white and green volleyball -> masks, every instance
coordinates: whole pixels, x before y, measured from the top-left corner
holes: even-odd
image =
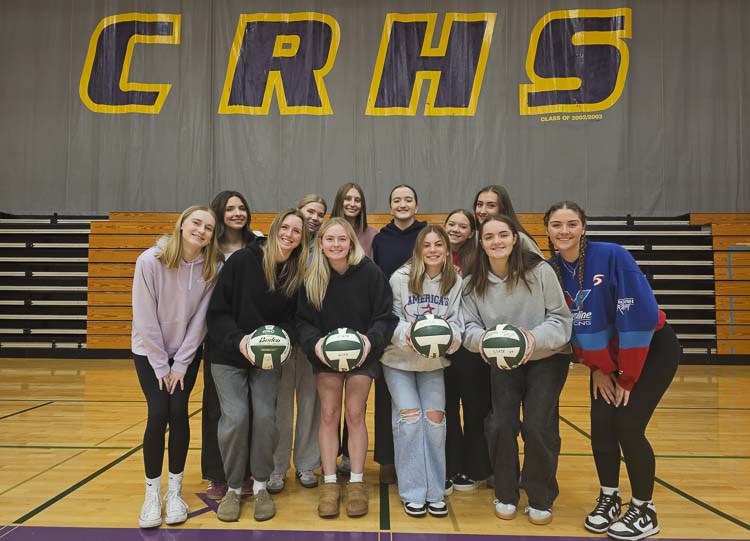
[[[285,331],[280,327],[273,325],[265,325],[256,329],[250,336],[247,342],[247,347],[248,355],[253,365],[259,368],[267,370],[279,369],[284,362],[288,359],[291,349],[291,342],[289,337]]]
[[[444,356],[449,348],[453,338],[453,332],[448,322],[444,319],[438,316],[429,314],[418,317],[412,324],[410,331],[412,345],[417,352],[424,357],[435,358]]]
[[[324,359],[327,365],[334,370],[341,372],[346,372],[355,368],[362,359],[364,352],[364,343],[356,331],[350,328],[338,328],[328,333],[323,341],[322,348]]]
[[[482,350],[486,358],[498,368],[506,370],[517,367],[519,363],[523,358],[527,349],[527,344],[526,339],[522,332],[515,326],[508,324],[499,324],[493,328],[489,329],[484,336],[481,345]]]

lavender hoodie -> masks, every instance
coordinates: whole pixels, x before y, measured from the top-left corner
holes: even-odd
[[[147,357],[158,379],[165,376],[170,372],[169,359],[174,359],[172,370],[181,373],[186,372],[206,334],[205,318],[208,305],[215,282],[207,285],[202,278],[204,258],[202,254],[191,262],[180,261],[178,269],[169,269],[154,256],[165,241],[161,238],[157,245],[143,252],[136,261],[132,295],[133,318],[132,325],[132,352]]]

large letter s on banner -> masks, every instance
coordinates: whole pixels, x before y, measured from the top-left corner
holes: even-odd
[[[629,64],[629,49],[624,39],[631,38],[632,12],[630,8],[590,9],[552,11],[539,20],[532,31],[526,62],[526,71],[531,84],[520,84],[520,115],[529,115],[559,112],[588,112],[605,110],[615,104],[623,92]]]
[[[92,34],[79,85],[79,94],[82,101],[91,111],[103,113],[142,113],[159,114],[171,88],[171,84],[154,84],[129,82],[129,74],[135,43],[144,43],[179,44],[181,16],[177,14],[159,14],[127,13],[110,16],[101,20]]]

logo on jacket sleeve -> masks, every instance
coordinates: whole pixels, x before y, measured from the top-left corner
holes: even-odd
[[[617,300],[617,310],[620,314],[624,314],[624,313],[629,311],[629,310],[635,303],[633,298],[621,298]]]
[[[602,284],[605,277],[605,275],[603,274],[597,274],[593,276],[593,286],[597,286]]]

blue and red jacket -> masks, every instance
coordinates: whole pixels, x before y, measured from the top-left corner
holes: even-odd
[[[583,287],[579,286],[577,270],[578,261],[572,264],[564,262],[560,254],[555,255],[562,277],[565,296],[574,318],[571,342],[576,356],[589,367],[599,369],[606,373],[618,372],[617,381],[624,389],[631,390],[641,374],[654,332],[661,329],[665,325],[666,316],[659,308],[649,283],[629,252],[617,244],[588,241],[586,248]]]

